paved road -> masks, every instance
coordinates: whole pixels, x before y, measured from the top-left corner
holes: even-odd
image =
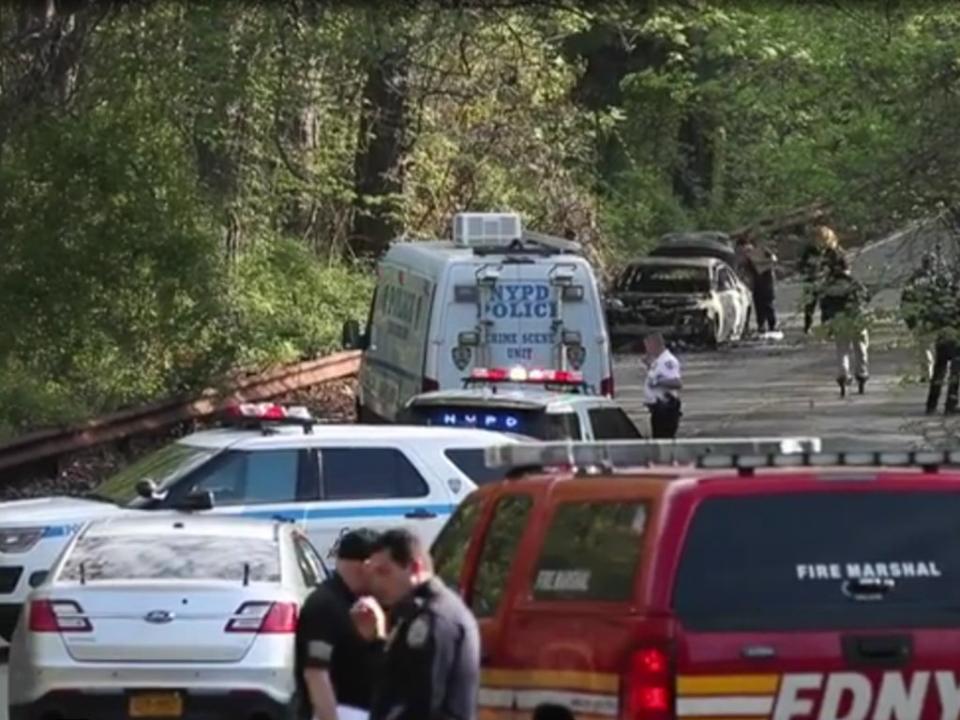
[[[812,435],[822,437],[826,443],[860,448],[892,446],[901,447],[922,441],[924,434],[939,432],[943,421],[923,417],[925,385],[904,382],[904,376],[917,372],[911,349],[892,347],[890,333],[873,344],[871,376],[865,396],[853,395],[841,400],[834,377],[832,344],[814,341],[802,341],[789,331],[785,341],[776,345],[736,347],[716,352],[680,354],[685,373],[684,415],[680,434],[686,436]],[[646,412],[642,402],[642,370],[635,357],[623,356],[615,366],[618,399],[634,418],[646,422]]]

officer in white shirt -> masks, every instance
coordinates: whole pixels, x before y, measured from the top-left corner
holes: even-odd
[[[644,337],[644,343],[648,370],[644,387],[644,399],[650,413],[651,423],[651,434],[653,439],[675,439],[682,413],[679,392],[682,387],[680,364],[676,357],[667,349],[662,334],[654,332]]]

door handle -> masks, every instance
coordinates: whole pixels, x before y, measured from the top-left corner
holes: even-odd
[[[405,517],[409,519],[431,519],[437,517],[436,513],[431,512],[423,508],[419,508],[406,513]]]

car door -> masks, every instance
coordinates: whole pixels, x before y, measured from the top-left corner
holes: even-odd
[[[215,505],[210,512],[218,514],[281,519],[302,523],[306,518],[306,502],[316,498],[316,476],[311,467],[311,453],[307,450],[295,448],[272,448],[251,450],[227,450],[186,477],[171,488],[161,507],[174,506],[180,500],[195,492],[210,492]]]
[[[319,454],[321,499],[307,510],[307,529],[310,540],[322,558],[333,559],[339,538],[351,529],[365,527],[378,531],[400,526],[409,528],[419,535],[426,546],[430,544],[453,509],[450,496],[436,479],[425,472],[422,461],[412,453],[390,446],[359,445],[321,448]]]

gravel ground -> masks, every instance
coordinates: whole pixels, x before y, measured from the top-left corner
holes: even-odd
[[[216,423],[184,423],[160,433],[131,438],[121,443],[113,443],[75,454],[61,461],[59,474],[53,475],[37,472],[25,472],[0,485],[0,501],[54,495],[80,495],[95,489],[100,482],[144,455],[180,437]],[[277,399],[279,402],[307,406],[315,416],[329,422],[353,422],[355,418],[354,403],[356,379],[336,381],[292,393]]]

